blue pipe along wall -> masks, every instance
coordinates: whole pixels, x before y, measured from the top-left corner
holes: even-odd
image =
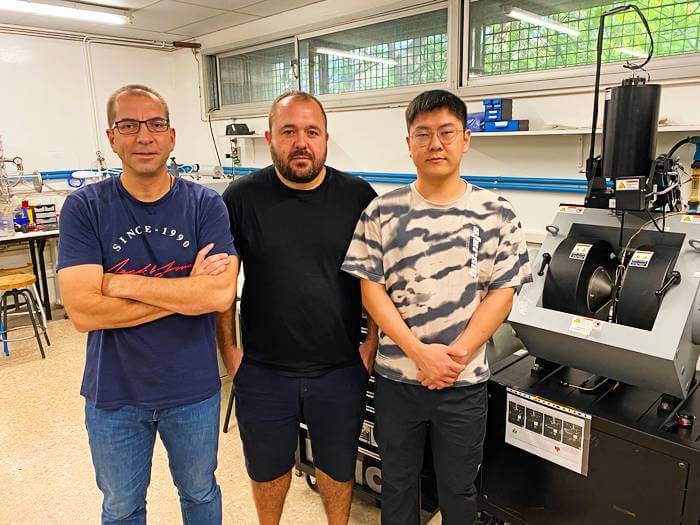
[[[516,190],[524,191],[573,193],[585,194],[587,190],[587,181],[582,179],[545,178],[529,177],[472,176],[461,176],[464,180],[486,189]],[[408,184],[416,180],[416,175],[409,173],[365,172],[351,172],[346,173],[360,177],[371,183]],[[54,170],[41,172],[42,178],[46,180],[69,180],[75,171],[95,171],[93,170]],[[236,176],[246,176],[259,168],[235,167]],[[231,167],[224,167],[224,173],[230,176],[234,171]],[[28,183],[32,177],[25,177]]]

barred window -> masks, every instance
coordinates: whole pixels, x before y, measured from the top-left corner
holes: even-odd
[[[227,105],[256,102],[272,101],[279,95],[288,90],[296,88],[296,81],[292,69],[292,62],[294,58],[294,47],[292,43],[241,53],[219,57],[219,77],[222,105]]]
[[[476,0],[469,4],[470,31],[469,36],[470,49],[469,72],[470,77],[486,76],[589,65],[595,63],[597,35],[600,15],[611,8],[624,5],[628,2],[593,1],[511,2],[504,1]],[[634,0],[648,21],[654,38],[654,56],[666,56],[700,52],[700,2],[683,0]],[[647,54],[648,38],[643,24],[633,11],[606,18],[603,53],[603,62],[639,60]],[[512,12],[514,3],[519,7],[521,19]],[[553,23],[555,27],[544,27],[542,20]],[[540,17],[540,21],[533,22],[529,15]]]
[[[301,89],[317,95],[336,94],[435,83],[446,82],[448,54],[447,21],[447,8],[429,12],[332,33],[299,41]]]
[[[207,108],[221,116],[263,114],[269,102],[288,89],[300,89],[319,96],[331,108],[379,104],[405,103],[422,90],[432,87],[455,89],[460,95],[483,94],[488,86],[498,93],[507,90],[547,89],[543,82],[566,77],[568,85],[587,74],[570,68],[593,65],[596,60],[597,33],[601,14],[629,2],[610,0],[462,0],[458,2],[425,2],[406,11],[388,11],[374,19],[361,19],[341,25],[313,28],[306,34],[286,34],[259,46],[260,39],[247,40],[249,47],[222,53],[214,51],[202,65],[204,76],[210,83],[206,92]],[[685,78],[695,75],[700,61],[700,0],[633,0],[648,20],[654,40],[654,57],[684,56],[677,59],[650,63],[650,71],[660,70],[665,78]],[[603,45],[603,62],[643,61],[648,54],[649,40],[643,24],[633,10],[607,17]],[[505,82],[499,75],[530,73]]]

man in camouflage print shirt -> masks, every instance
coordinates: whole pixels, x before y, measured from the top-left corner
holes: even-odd
[[[509,314],[516,286],[531,280],[531,271],[521,226],[509,202],[495,193],[467,184],[459,175],[462,155],[469,149],[470,132],[466,128],[466,107],[462,100],[447,91],[435,90],[418,95],[406,110],[409,152],[418,172],[416,182],[373,199],[361,217],[341,269],[362,279],[363,304],[380,328],[380,344],[375,366],[375,430],[382,460],[382,525],[419,524],[419,479],[426,437],[430,437],[443,525],[470,524],[476,520],[477,504],[474,481],[481,461],[486,424],[486,382],[490,375],[484,345]]]

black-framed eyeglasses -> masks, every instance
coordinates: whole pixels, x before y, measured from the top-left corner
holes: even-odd
[[[452,143],[460,133],[464,133],[463,129],[447,127],[449,128],[443,128],[435,133],[431,130],[421,129],[414,131],[411,135],[411,137],[417,146],[426,146],[431,143],[436,133],[439,140],[444,145]]]
[[[120,134],[128,135],[135,134],[139,132],[141,124],[145,124],[148,130],[154,133],[161,133],[166,131],[170,128],[168,119],[157,117],[145,120],[123,119],[114,123],[113,128],[117,130]]]

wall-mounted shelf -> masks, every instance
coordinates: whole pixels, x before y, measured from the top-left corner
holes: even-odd
[[[537,130],[504,132],[473,132],[471,137],[497,137],[520,136],[537,136],[584,135],[590,135],[590,129],[585,129],[555,129]],[[685,125],[663,126],[658,128],[658,132],[700,132],[700,124],[695,125]],[[256,139],[261,139],[265,137],[264,133],[255,133],[248,135],[220,135],[219,138]],[[599,129],[595,132],[600,135],[603,131]]]
[[[590,134],[590,129],[582,129],[558,129],[536,130],[523,131],[503,132],[473,132],[471,137],[495,137],[518,136],[550,136],[573,135],[585,136]],[[658,132],[700,132],[700,124],[695,125],[684,125],[662,126],[658,128]],[[600,135],[603,131],[599,129],[595,132]]]
[[[256,150],[256,143],[258,139],[264,139],[265,137],[264,133],[254,133],[250,134],[228,135],[219,135],[217,136],[219,140],[227,140],[232,150],[235,145],[239,147],[244,144],[246,150],[250,149],[249,153],[255,160]]]
[[[264,138],[264,134],[262,133],[253,133],[255,134],[239,135],[219,135],[219,138],[234,139],[257,139]]]
[[[253,133],[255,134],[243,135],[226,135],[231,138],[246,139],[258,139],[263,138],[266,136],[262,133]]]
[[[590,135],[590,129],[578,128],[580,129],[558,129],[538,130],[503,132],[473,132],[470,137],[493,137],[526,136],[530,137],[541,136],[576,136],[578,141],[578,165],[579,169],[583,169],[587,153],[585,137]],[[694,133],[700,132],[700,124],[694,125],[680,125],[662,126],[658,128],[658,133],[665,132]],[[602,135],[602,129],[597,129],[595,134]]]

